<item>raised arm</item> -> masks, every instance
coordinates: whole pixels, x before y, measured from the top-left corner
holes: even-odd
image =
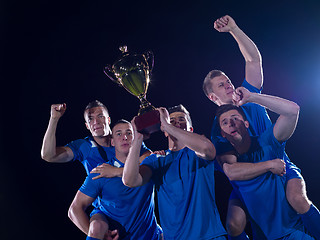
[[[48,126],[45,134],[44,137],[41,150],[41,156],[45,161],[52,162],[67,162],[72,160],[74,156],[73,152],[72,151],[69,147],[57,147],[56,144],[56,133],[57,125],[60,119],[64,113],[66,109],[66,104],[53,104],[51,107],[51,114]]]
[[[259,89],[263,86],[263,82],[262,59],[259,51],[257,47],[253,41],[239,28],[235,22],[230,16],[227,15],[218,19],[214,23],[214,27],[217,31],[222,32],[229,32],[237,42],[240,50],[245,60],[246,64],[246,79],[248,83]]]
[[[177,139],[180,145],[183,145],[187,147],[196,152],[197,155],[203,159],[212,160],[214,159],[216,154],[216,150],[212,142],[203,135],[200,135],[193,132],[184,130],[176,127],[169,122],[169,116],[168,111],[164,108],[159,108],[161,124],[161,130],[167,133],[172,137]]]
[[[134,119],[131,121],[134,132],[134,139],[128,155],[124,166],[122,178],[123,184],[129,187],[134,187],[141,186],[148,182],[152,176],[152,172],[150,168],[144,165],[140,166],[139,156],[142,143],[143,139],[143,135],[138,132],[135,126]]]
[[[287,141],[285,140],[289,139],[295,130],[299,114],[300,108],[297,104],[291,101],[281,98],[274,96],[249,92],[246,88],[240,87],[236,89],[234,96],[237,101],[238,105],[242,105],[248,102],[256,103],[280,115],[277,120],[273,129],[273,133],[276,139],[280,142]]]

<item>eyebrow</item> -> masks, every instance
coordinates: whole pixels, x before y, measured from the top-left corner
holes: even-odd
[[[242,115],[238,113],[237,114],[233,114],[229,117],[240,116]],[[225,118],[220,121],[222,122],[226,120],[227,119]]]

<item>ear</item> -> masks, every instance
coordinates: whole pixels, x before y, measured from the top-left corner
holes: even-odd
[[[222,129],[221,132],[221,136],[225,138],[226,138],[226,135],[224,131]]]
[[[108,117],[108,125],[112,124],[111,123],[111,119],[112,118]]]
[[[113,138],[111,138],[111,146],[115,147],[113,146],[115,146],[114,143]]]
[[[244,121],[244,124],[247,129],[248,129],[250,124],[249,123],[248,121]]]
[[[89,126],[87,122],[85,122],[86,127],[90,132],[90,130]]]
[[[218,99],[216,95],[212,92],[211,91],[208,95],[208,97],[211,101],[216,102]]]

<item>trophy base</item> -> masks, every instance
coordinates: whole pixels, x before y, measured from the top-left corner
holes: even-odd
[[[137,131],[141,133],[142,134],[150,135],[152,133],[156,132],[160,130],[160,112],[159,114],[158,110],[153,110],[145,113],[136,117],[135,119],[135,123],[137,128]]]

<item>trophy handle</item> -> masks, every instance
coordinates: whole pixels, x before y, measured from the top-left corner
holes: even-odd
[[[121,84],[117,79],[112,69],[111,65],[108,65],[104,67],[104,73],[114,82],[121,86]]]
[[[154,66],[154,55],[152,51],[148,50],[149,51],[146,51],[145,50],[144,55],[148,63],[149,67],[149,69],[150,73],[151,73]]]

